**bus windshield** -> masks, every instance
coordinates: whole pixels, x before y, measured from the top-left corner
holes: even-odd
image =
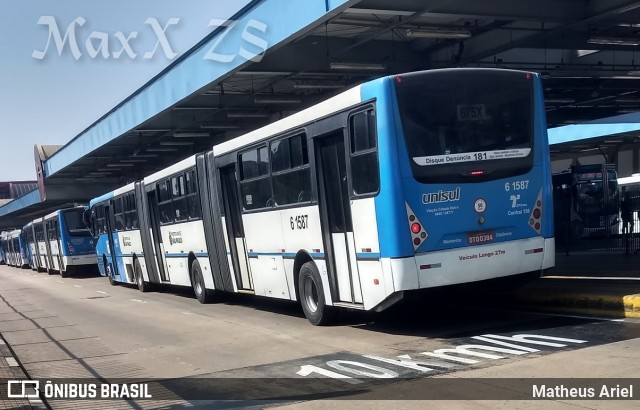
[[[427,72],[419,76],[408,76],[396,82],[397,94],[404,134],[414,174],[418,180],[444,174],[443,167],[448,174],[465,174],[479,168],[486,171],[512,165],[516,166],[531,165],[533,132],[533,90],[531,78],[521,73],[488,71],[462,76],[456,75],[453,82],[451,71]]]
[[[592,213],[596,214],[603,213],[617,212],[619,193],[616,172],[608,169],[607,173],[608,181],[606,191],[605,191],[602,172],[593,173],[580,173],[576,175],[577,183],[576,187],[577,199],[577,211],[581,213]]]
[[[73,236],[91,236],[90,232],[86,226],[83,221],[83,209],[72,209],[64,212],[65,221],[70,235]]]

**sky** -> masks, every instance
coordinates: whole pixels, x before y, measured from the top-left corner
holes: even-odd
[[[0,0],[2,23],[0,29],[0,181],[35,180],[34,144],[64,145],[151,79],[213,30],[209,25],[211,19],[226,19],[249,2],[249,0],[128,0],[67,0],[61,1],[39,0]],[[56,39],[58,32],[62,43],[60,54]]]

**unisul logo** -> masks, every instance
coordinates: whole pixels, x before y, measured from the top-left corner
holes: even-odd
[[[423,204],[443,203],[446,202],[459,201],[460,199],[461,190],[459,186],[456,189],[451,191],[447,191],[439,190],[438,192],[430,193],[423,194],[422,199]]]

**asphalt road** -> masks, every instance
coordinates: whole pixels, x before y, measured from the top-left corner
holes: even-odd
[[[199,404],[218,407],[279,406],[326,408],[328,402],[314,399],[340,399],[357,394],[359,399],[372,399],[367,406],[382,408],[379,399],[397,400],[396,408],[420,406],[426,399],[505,400],[528,400],[531,388],[527,381],[516,386],[500,378],[588,378],[592,380],[639,377],[640,322],[636,320],[603,320],[518,311],[512,305],[497,309],[451,295],[435,300],[406,302],[384,313],[346,312],[334,326],[316,328],[308,323],[297,304],[242,295],[223,295],[216,304],[200,305],[188,289],[164,289],[142,294],[135,287],[111,286],[106,278],[91,276],[71,278],[0,266],[0,331],[31,379],[131,380],[163,380],[154,391],[154,399],[171,399],[161,404],[165,407]],[[108,402],[104,406],[128,408],[158,407],[158,402],[144,401]],[[474,377],[492,379],[495,390],[474,392]],[[51,408],[83,407],[81,402],[49,400]],[[611,364],[604,359],[591,364],[594,349],[610,353]],[[455,390],[433,382],[444,378],[459,380]],[[357,402],[338,401],[338,405],[358,407]],[[558,360],[568,360],[568,365],[558,366]],[[620,401],[616,405],[624,407],[632,402]],[[463,352],[448,349],[466,347]],[[640,383],[635,394],[640,398]]]

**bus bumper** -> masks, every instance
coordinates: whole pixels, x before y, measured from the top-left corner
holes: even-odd
[[[395,291],[422,289],[486,280],[548,269],[555,265],[555,242],[553,238],[536,237],[518,240],[419,254],[414,257],[391,259],[391,268]]]
[[[84,265],[97,264],[97,259],[95,254],[87,254],[89,255],[84,255],[64,256],[63,259],[65,266],[73,266]]]

